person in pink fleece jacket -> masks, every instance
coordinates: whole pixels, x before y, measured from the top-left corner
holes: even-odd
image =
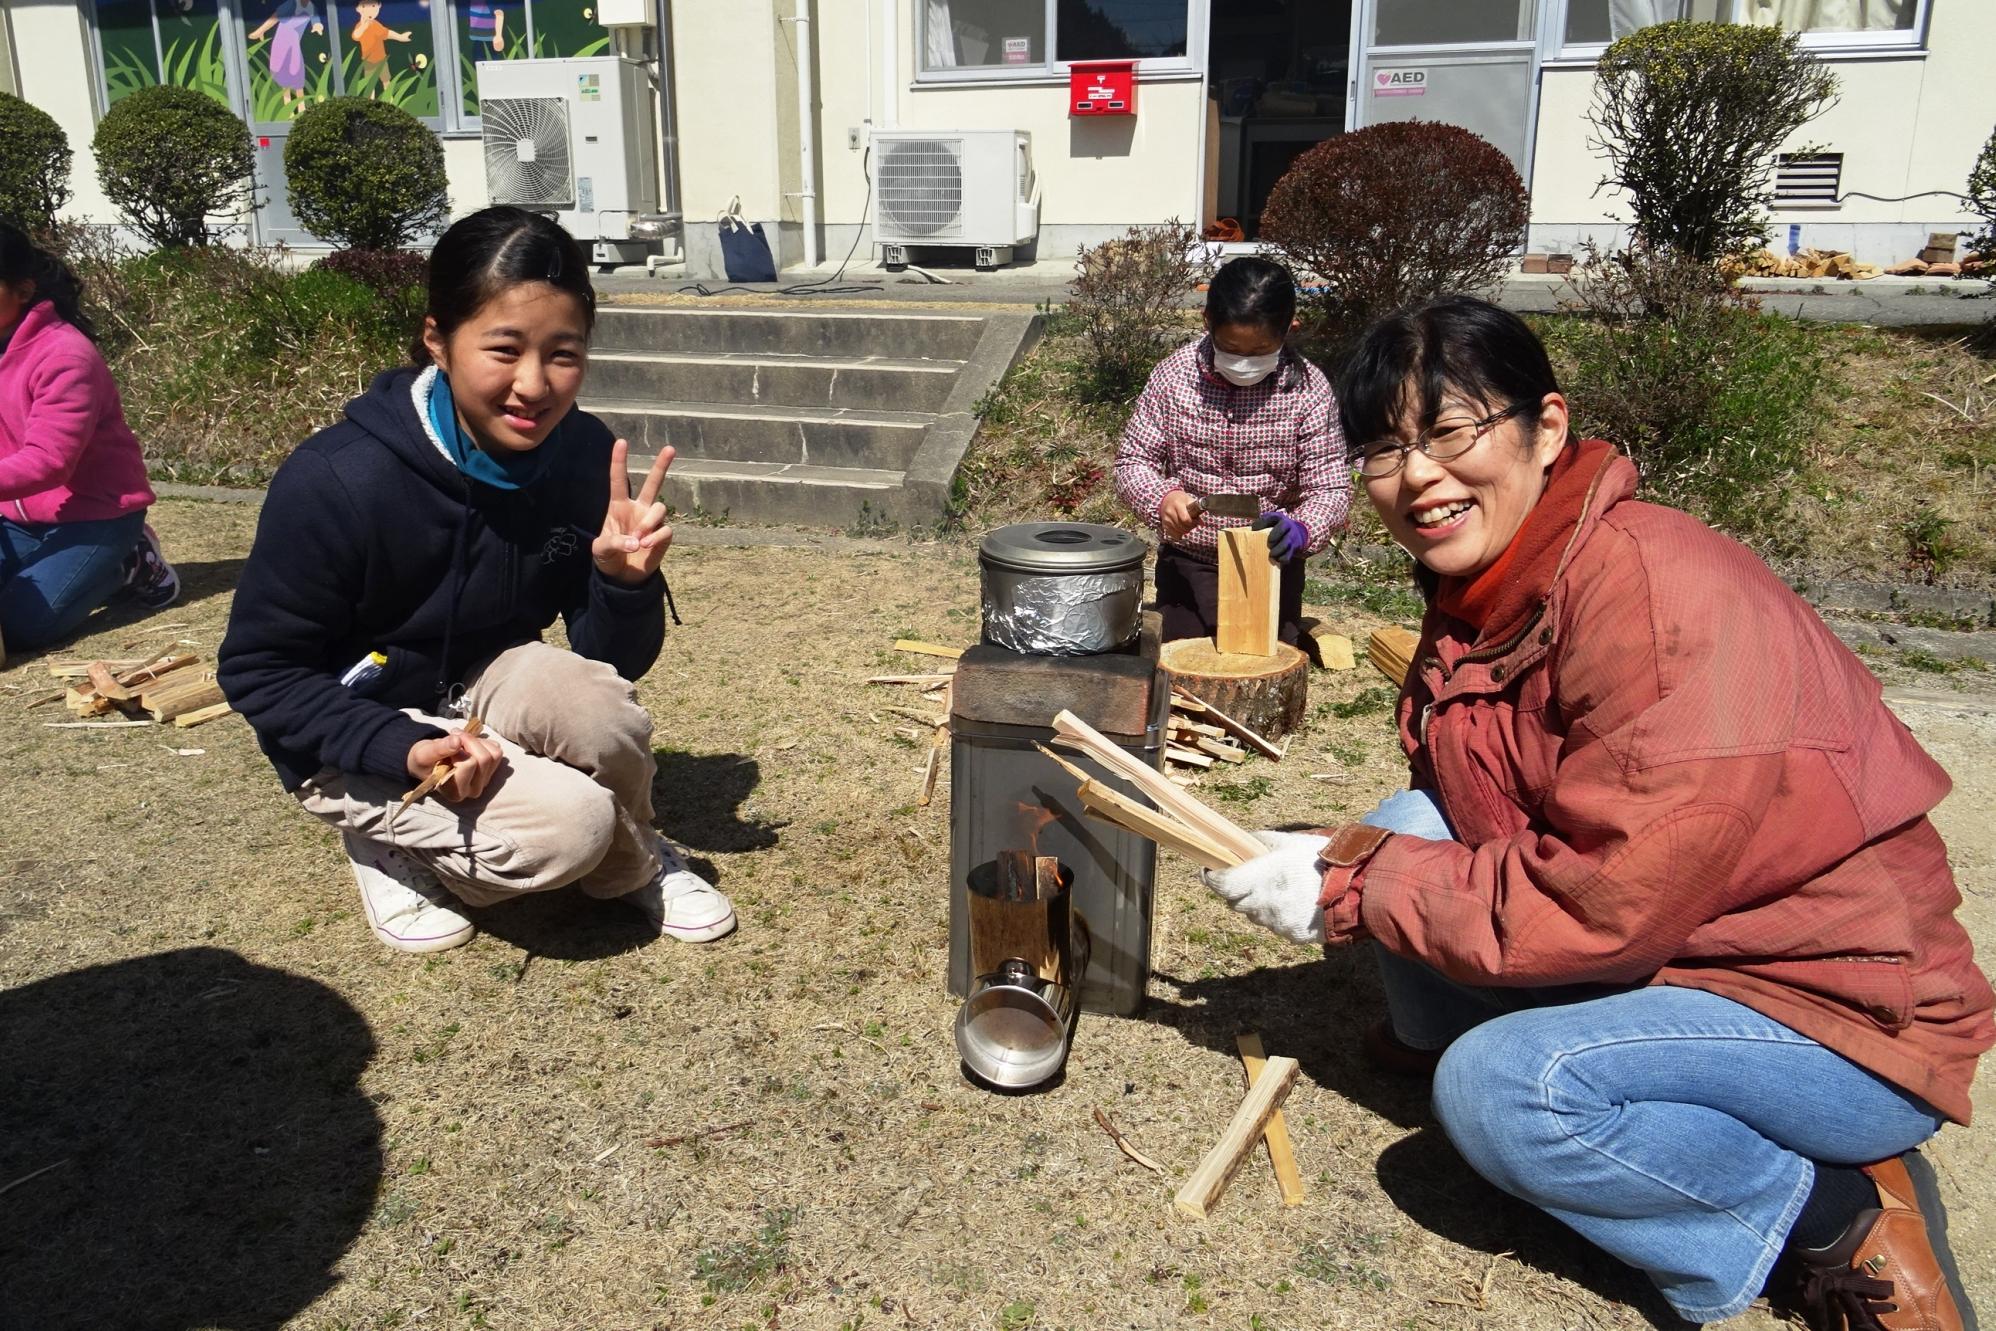
[[[118,389],[80,310],[80,284],[67,266],[8,223],[0,223],[0,641],[17,651],[48,646],[76,631],[95,609],[126,591],[148,608],[161,609],[178,598],[179,584],[144,516],[154,499],[138,442],[124,418]]]

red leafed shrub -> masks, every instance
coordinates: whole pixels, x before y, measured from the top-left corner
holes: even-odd
[[[1261,237],[1276,248],[1307,285],[1314,280],[1322,289],[1302,291],[1299,306],[1307,349],[1334,368],[1369,322],[1399,307],[1444,293],[1477,292],[1494,284],[1524,239],[1529,209],[1528,193],[1510,160],[1489,142],[1457,126],[1414,121],[1379,124],[1332,138],[1300,156],[1274,187],[1261,219]]]
[[[413,290],[421,293],[428,285],[428,260],[426,255],[404,250],[375,250],[354,248],[331,252],[317,261],[315,267],[336,272],[382,295],[400,297]]]

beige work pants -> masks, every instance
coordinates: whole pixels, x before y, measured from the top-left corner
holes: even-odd
[[[429,796],[398,814],[391,829],[387,820],[412,782],[325,769],[294,792],[303,808],[335,828],[402,849],[426,863],[452,892],[473,907],[576,882],[591,897],[618,897],[648,884],[659,868],[651,792],[655,768],[650,717],[636,701],[634,687],[610,666],[543,643],[528,643],[502,652],[475,670],[466,684],[467,715],[477,715],[505,752],[505,762],[479,799],[451,805]],[[406,714],[448,730],[462,724],[409,709]]]

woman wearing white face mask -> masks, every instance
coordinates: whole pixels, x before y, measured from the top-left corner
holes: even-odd
[[[1115,482],[1118,495],[1162,536],[1156,571],[1156,590],[1165,640],[1212,635],[1216,628],[1218,531],[1251,523],[1271,530],[1270,555],[1282,569],[1279,636],[1292,644],[1299,638],[1304,558],[1323,549],[1345,526],[1351,491],[1335,397],[1322,371],[1284,345],[1296,312],[1293,276],[1282,264],[1245,256],[1226,263],[1212,282],[1204,312],[1205,334],[1160,361],[1139,398],[1116,455]],[[1249,494],[1259,500],[1259,518],[1223,518],[1202,510],[1201,499],[1216,494]]]

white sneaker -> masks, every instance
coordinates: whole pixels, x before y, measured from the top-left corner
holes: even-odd
[[[454,948],[468,942],[476,931],[472,923],[461,911],[460,903],[428,869],[407,852],[346,832],[341,835],[374,935],[389,948],[408,953],[428,953]]]
[[[677,848],[661,836],[658,843],[661,865],[657,876],[646,886],[619,898],[642,912],[662,936],[695,943],[716,940],[735,929],[737,921],[732,904],[724,894],[691,871]]]

